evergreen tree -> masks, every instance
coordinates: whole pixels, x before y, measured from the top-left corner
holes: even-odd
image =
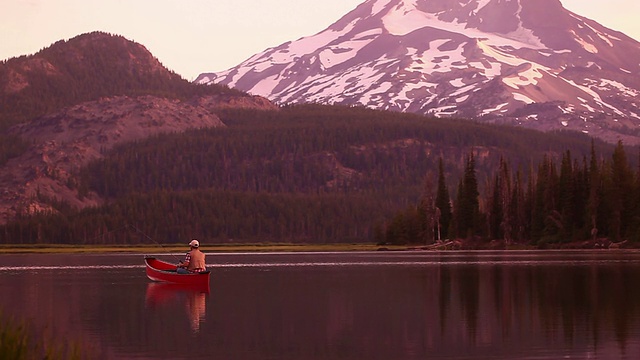
[[[527,201],[525,192],[523,188],[522,177],[521,171],[517,171],[511,196],[509,213],[512,214],[513,218],[511,238],[516,242],[520,242],[528,238],[529,230],[527,216],[530,212],[530,208]]]
[[[501,225],[503,221],[503,205],[501,197],[502,187],[500,175],[495,175],[493,182],[492,193],[487,202],[488,204],[488,221],[489,237],[492,239],[501,239],[504,237],[504,233],[502,232]]]
[[[545,155],[541,163],[538,167],[537,179],[535,186],[532,214],[532,228],[531,233],[532,241],[537,242],[544,239],[546,241],[553,241],[557,240],[558,231],[562,227],[561,216],[557,210],[557,187],[558,179],[554,162],[550,157]]]
[[[574,181],[575,189],[573,212],[573,219],[572,219],[574,231],[573,237],[583,239],[587,238],[590,231],[588,223],[586,222],[587,206],[589,195],[589,168],[586,156],[583,156],[581,167],[578,160],[574,160]]]
[[[638,161],[638,166],[633,187],[632,202],[632,209],[630,209],[631,215],[629,227],[628,231],[629,235],[629,239],[636,242],[640,241],[640,150],[639,148]]]
[[[434,242],[438,234],[436,231],[436,224],[438,220],[438,210],[435,205],[433,183],[431,178],[431,174],[426,174],[423,189],[418,208],[418,214],[420,226],[420,235],[421,243],[426,244],[430,244]]]
[[[512,188],[512,182],[509,164],[502,157],[500,160],[499,174],[500,178],[499,197],[499,201],[501,202],[502,214],[502,220],[500,224],[500,230],[502,233],[502,237],[508,245],[513,239],[512,233],[514,216],[513,215],[511,206]]]
[[[611,167],[611,182],[610,182],[607,196],[610,201],[611,206],[610,231],[610,236],[613,241],[620,241],[625,234],[626,226],[629,222],[630,210],[632,207],[632,196],[630,196],[633,192],[633,175],[628,163],[625,150],[621,140],[619,141],[614,151]]]
[[[598,231],[602,232],[604,228],[601,224],[602,220],[600,214],[601,203],[603,188],[603,183],[599,168],[594,142],[592,140],[591,150],[588,173],[588,198],[586,208],[586,217],[585,221],[587,225],[589,235],[591,239],[595,241],[598,236]]]
[[[455,205],[455,215],[457,227],[457,236],[464,237],[468,238],[477,235],[480,223],[479,196],[478,186],[475,169],[475,160],[472,152],[466,158],[465,170],[458,191],[457,202]]]
[[[435,204],[437,211],[437,223],[436,238],[439,240],[449,238],[449,227],[451,222],[452,216],[451,201],[447,184],[445,178],[443,160],[440,156],[438,170],[438,177],[437,192]]]
[[[559,207],[558,211],[560,215],[561,223],[558,234],[560,241],[570,241],[573,231],[573,225],[572,220],[574,217],[575,211],[574,207],[575,201],[575,182],[573,170],[573,165],[570,151],[568,149],[563,155],[561,164],[558,188],[559,190]]]

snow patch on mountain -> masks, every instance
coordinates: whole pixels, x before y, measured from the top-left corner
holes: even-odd
[[[202,83],[220,83],[266,97],[277,103],[298,103],[309,102],[366,106],[384,110],[403,111],[440,116],[463,117],[493,122],[522,124],[546,130],[560,126],[589,133],[614,141],[620,138],[640,144],[640,133],[633,135],[640,126],[638,121],[640,85],[640,43],[564,9],[559,0],[368,0],[322,32],[268,49],[231,69],[217,73],[203,74],[195,81]],[[628,119],[620,124],[610,125],[620,119]]]
[[[476,14],[479,10],[480,12],[485,6],[489,4],[491,0],[482,0],[478,1],[478,4],[476,10]]]
[[[492,34],[473,28],[469,28],[467,23],[455,21],[449,22],[440,20],[437,14],[432,14],[421,11],[417,9],[417,4],[418,0],[405,1],[385,15],[382,20],[385,28],[390,34],[398,36],[404,36],[426,27],[448,31],[452,33],[461,34],[467,37],[475,39],[486,39],[487,43],[493,46],[509,46],[515,48],[521,48],[525,47],[537,49],[542,49],[546,48],[539,39],[533,34],[531,30],[523,28],[521,20],[518,29],[506,34]],[[514,14],[519,17],[519,13]]]

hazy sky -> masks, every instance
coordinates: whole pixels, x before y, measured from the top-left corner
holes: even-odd
[[[167,67],[189,80],[193,80],[199,73],[225,70],[240,63],[254,54],[288,41],[315,34],[329,26],[365,0],[0,0],[0,60],[23,55],[30,55],[59,40],[71,38],[84,33],[98,30],[120,35],[144,45]],[[640,39],[640,0],[561,0],[567,9],[597,21],[606,26],[623,32],[636,39]]]

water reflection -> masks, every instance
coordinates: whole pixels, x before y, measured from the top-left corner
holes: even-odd
[[[248,270],[231,272],[216,277],[215,305],[210,315],[214,318],[218,343],[210,343],[211,350],[220,355],[231,355],[223,349],[254,349],[250,354],[243,354],[244,359],[277,358],[409,359],[430,357],[446,359],[477,358],[513,359],[522,358],[555,359],[565,357],[581,358],[593,355],[600,359],[637,359],[640,354],[640,289],[630,285],[640,282],[640,268],[636,265],[610,264],[572,265],[567,261],[562,265],[544,266],[491,264],[471,263],[467,264],[418,267],[379,267],[336,269],[284,269],[276,267],[262,272]]]
[[[163,283],[148,283],[146,291],[145,303],[148,309],[160,311],[173,308],[176,303],[184,307],[192,332],[196,333],[200,331],[201,324],[204,322],[206,313],[206,303],[210,290],[208,286],[204,287],[198,286]]]
[[[106,359],[171,359],[188,357],[192,359],[340,359],[344,360],[433,359],[640,359],[640,287],[640,253],[607,252],[554,253],[417,253],[212,255],[212,290],[148,282],[143,266],[127,267],[138,260],[124,257],[98,262],[87,258],[91,265],[83,270],[53,267],[57,263],[69,263],[68,259],[57,258],[36,263],[0,256],[0,263],[11,270],[0,270],[0,307],[8,314],[20,314],[42,322],[43,328],[55,323],[55,331],[94,345]]]

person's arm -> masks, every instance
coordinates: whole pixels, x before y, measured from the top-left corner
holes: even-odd
[[[184,261],[180,261],[178,265],[179,268],[188,268],[190,261],[190,257],[191,259],[190,253],[187,253]]]

